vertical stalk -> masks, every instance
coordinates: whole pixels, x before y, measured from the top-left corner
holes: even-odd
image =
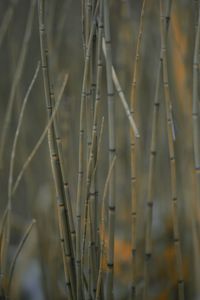
[[[105,241],[105,217],[106,213],[105,208],[105,204],[107,192],[111,178],[115,163],[116,159],[116,157],[115,155],[109,167],[108,174],[105,182],[102,200],[101,215],[101,220],[102,232],[101,241],[100,258],[100,262],[98,276],[97,283],[97,287],[95,299],[98,300],[100,300],[101,293],[100,295],[101,289],[102,278],[103,272],[103,261]]]
[[[200,196],[200,190],[199,186],[200,182],[200,132],[199,127],[200,123],[199,108],[199,88],[198,84],[199,76],[199,62],[200,64],[199,58],[200,38],[200,8],[198,8],[198,22],[196,30],[195,44],[193,62],[193,95],[192,93],[193,101],[192,115],[193,125],[193,134],[194,154],[194,159],[195,171],[197,184],[198,200]]]
[[[90,252],[91,256],[87,261],[91,264],[89,266],[92,282],[90,285],[92,289],[90,295],[95,294],[96,290],[96,282],[98,261],[97,254],[97,236],[98,212],[96,186],[97,180],[96,176],[97,160],[97,154],[101,137],[97,138],[97,127],[99,112],[100,94],[100,90],[102,67],[101,56],[102,34],[103,29],[102,27],[103,1],[101,0],[99,6],[98,23],[97,38],[96,35],[96,31],[93,37],[92,46],[90,66],[90,84],[91,90],[90,97],[91,97],[90,102],[92,102],[88,111],[91,116],[90,141],[88,145],[88,155],[89,153],[87,165],[86,191],[84,218],[84,229],[83,234],[82,253],[82,257],[84,260],[84,256],[86,237],[86,229],[88,224],[89,239],[88,239]],[[97,2],[93,0],[92,5],[92,11],[94,15],[95,9]]]
[[[163,2],[164,1],[160,0],[160,20],[161,36],[161,40],[162,58],[161,56],[163,67],[163,85],[165,102],[166,120],[167,124],[168,146],[170,162],[171,182],[171,197],[173,217],[173,229],[175,253],[176,257],[177,269],[178,300],[184,300],[184,281],[183,274],[182,257],[180,241],[180,232],[178,222],[178,207],[177,188],[176,161],[175,157],[174,142],[174,135],[172,113],[172,105],[170,92],[169,87],[169,79],[167,59],[167,41],[166,36],[167,38],[165,27],[165,21],[163,9]]]
[[[198,0],[195,3],[195,43],[193,61],[193,81],[192,100],[193,104],[192,111],[193,135],[194,166],[196,189],[196,193],[197,207],[200,197],[200,135],[199,137],[200,132],[199,128],[200,124],[199,105],[199,66],[200,62],[199,58],[200,38],[200,6]],[[198,295],[199,287],[198,270],[197,272],[198,266],[198,244],[196,234],[194,231],[193,238],[193,242],[194,252],[195,260],[194,258],[196,277],[195,283],[196,287],[196,295]],[[193,219],[192,217],[193,229],[198,221],[198,212],[196,221],[194,217]]]
[[[61,138],[57,136],[56,140],[57,140],[58,153],[59,153],[61,169],[63,177],[63,185],[65,197],[65,205],[68,217],[69,217],[69,226],[72,244],[72,248],[73,258],[75,257],[75,246],[76,234],[75,230],[74,219],[73,215],[71,199],[70,190],[66,174],[64,167],[64,157],[62,147],[62,142]]]
[[[131,232],[132,263],[132,275],[131,298],[134,299],[136,294],[136,228],[137,210],[137,206],[136,183],[136,138],[132,130],[130,131],[131,161],[131,214],[132,218],[131,223]],[[139,29],[137,38],[136,51],[134,65],[133,76],[131,88],[131,98],[130,105],[131,115],[133,119],[135,115],[137,97],[137,79],[138,75],[140,58],[141,48],[141,44],[143,31],[144,15],[146,3],[146,0],[143,0],[141,13],[140,20]]]
[[[67,214],[67,210],[65,204],[65,198],[62,172],[60,162],[57,143],[56,144],[55,122],[53,121],[48,130],[48,138],[51,161],[52,169],[56,191],[57,199],[57,203],[59,222],[59,229],[61,244],[61,248],[62,252],[64,269],[65,273],[65,277],[68,295],[71,299],[75,299],[75,292],[76,288],[74,264],[73,256],[72,251],[72,243],[70,234],[69,223],[69,219]],[[41,57],[43,74],[43,78],[45,95],[48,119],[52,117],[54,102],[54,94],[52,85],[50,80],[49,65],[48,51],[46,31],[45,24],[45,0],[38,0],[38,4],[40,41]]]
[[[79,153],[78,176],[77,194],[76,209],[76,267],[77,285],[76,294],[77,300],[81,300],[82,290],[82,277],[81,256],[81,228],[82,208],[83,186],[83,180],[84,170],[83,166],[84,154],[84,109],[86,97],[87,87],[87,83],[89,71],[89,66],[92,42],[94,32],[96,24],[96,18],[99,6],[99,0],[96,5],[89,36],[87,46],[85,58],[85,62],[83,78],[80,108],[80,119],[79,142]]]
[[[96,30],[94,30],[92,41],[90,58],[89,75],[87,81],[86,113],[87,129],[87,173],[85,209],[84,240],[85,238],[85,230],[88,224],[88,241],[89,245],[88,247],[89,251],[88,266],[90,282],[89,286],[90,286],[89,294],[92,298],[93,291],[95,288],[95,270],[94,247],[94,226],[95,204],[95,192],[94,179],[91,183],[91,173],[95,163],[95,153],[96,147],[94,147],[94,137],[92,129],[92,125],[94,114],[95,93],[96,85],[96,66],[95,62],[96,56]],[[88,40],[91,28],[91,21],[93,16],[94,10],[94,1],[87,0],[86,13],[86,40],[88,43]],[[89,190],[87,189],[89,185]],[[89,215],[89,218],[86,216]],[[86,221],[89,220],[89,222]]]
[[[160,93],[162,74],[162,59],[160,59],[159,64],[156,82],[156,86],[154,102],[153,113],[152,127],[151,140],[149,159],[148,183],[147,196],[147,200],[146,204],[147,206],[147,210],[145,240],[145,252],[144,275],[144,292],[143,299],[148,299],[149,280],[150,266],[152,255],[152,222],[154,198],[153,194],[154,190],[155,167],[157,152],[157,141],[158,119],[160,103]],[[167,9],[164,26],[167,34],[169,26],[170,15],[171,9],[171,0],[169,0],[167,4]],[[162,49],[160,52],[160,58],[162,58]]]
[[[106,72],[107,88],[108,110],[108,128],[109,134],[108,132],[109,140],[109,163],[110,167],[115,155],[116,151],[115,138],[116,133],[115,132],[115,107],[114,90],[112,78],[112,61],[111,38],[110,28],[109,5],[109,0],[104,0],[104,31],[106,47]],[[114,264],[114,242],[115,220],[115,169],[114,167],[112,175],[109,182],[109,194],[108,215],[109,213],[108,220],[108,245],[107,268],[107,276],[105,285],[105,289],[106,293],[105,298],[107,300],[113,300],[113,286]]]

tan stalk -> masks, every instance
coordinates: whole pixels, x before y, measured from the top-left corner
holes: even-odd
[[[49,128],[48,133],[48,138],[50,154],[53,175],[57,198],[57,204],[59,223],[59,230],[63,260],[63,262],[65,273],[65,277],[67,288],[69,298],[75,299],[76,287],[74,261],[72,249],[73,248],[71,238],[69,226],[69,217],[67,213],[63,181],[63,176],[61,168],[60,161],[56,139],[55,122],[52,122],[52,124]],[[41,57],[43,73],[43,78],[47,111],[47,115],[49,120],[51,117],[53,112],[54,98],[54,94],[52,85],[50,80],[49,65],[48,51],[46,30],[45,25],[45,0],[38,0],[39,25]]]
[[[96,24],[96,19],[98,11],[99,5],[99,0],[97,2],[93,18],[89,37],[87,45],[83,78],[81,98],[80,105],[81,105],[80,110],[80,119],[79,142],[79,152],[78,175],[77,195],[76,208],[76,271],[77,285],[76,294],[77,300],[81,300],[82,294],[82,277],[81,256],[81,228],[82,208],[83,186],[83,181],[84,169],[83,165],[84,155],[84,109],[86,97],[87,88],[87,84],[90,62],[90,58],[92,43],[93,36]]]
[[[178,221],[178,207],[177,188],[176,161],[175,157],[174,142],[173,124],[172,115],[172,105],[169,84],[168,64],[167,59],[167,41],[166,36],[167,38],[165,27],[165,19],[163,9],[163,2],[164,1],[160,0],[160,9],[161,45],[162,53],[163,75],[163,85],[165,102],[166,118],[167,124],[168,146],[169,153],[170,159],[171,183],[171,198],[173,217],[173,235],[176,258],[177,268],[177,277],[178,295],[178,299],[181,300],[185,299],[184,292],[184,286],[183,269],[181,248],[180,241],[180,233]]]

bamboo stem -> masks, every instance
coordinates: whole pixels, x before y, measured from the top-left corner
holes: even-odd
[[[88,207],[88,203],[92,179],[93,174],[94,172],[95,166],[97,162],[97,158],[95,159],[94,160],[94,156],[96,152],[98,147],[97,142],[97,118],[99,110],[99,105],[100,99],[99,88],[101,73],[101,67],[103,66],[100,66],[98,77],[97,91],[95,105],[94,116],[92,130],[92,138],[90,150],[88,165],[87,171],[86,190],[86,197],[85,206]],[[85,222],[84,233],[83,237],[85,238],[86,231],[87,217],[87,208],[85,208]],[[83,253],[84,251],[84,240],[83,238]],[[100,132],[101,134],[101,129]],[[100,138],[99,141],[100,143]]]
[[[192,96],[193,100],[192,117],[193,121],[193,134],[194,154],[194,160],[196,179],[198,184],[196,185],[199,185],[200,179],[199,173],[200,169],[200,138],[199,123],[200,119],[199,112],[199,93],[198,89],[199,71],[199,58],[200,38],[200,7],[198,10],[198,23],[196,31],[195,44],[193,62],[193,92]],[[198,187],[198,197],[200,196],[199,189]]]
[[[102,199],[101,216],[101,229],[102,233],[101,240],[100,259],[100,263],[98,275],[97,284],[96,296],[95,299],[100,299],[101,284],[103,272],[103,257],[105,242],[105,203],[109,184],[112,174],[116,160],[116,156],[114,156],[114,157],[109,168],[108,174],[106,180],[104,187],[103,195]]]
[[[193,143],[194,169],[196,188],[196,195],[197,207],[200,197],[200,142],[199,133],[200,135],[199,126],[200,117],[199,112],[199,68],[200,62],[199,58],[200,38],[200,6],[198,0],[195,3],[195,42],[193,60],[193,76],[192,99],[192,114],[193,136]],[[195,284],[196,286],[196,295],[198,295],[199,290],[198,265],[198,258],[199,246],[197,240],[196,224],[198,221],[198,213],[196,213],[197,219],[195,220],[194,216],[192,217],[193,237],[194,260],[196,276]]]
[[[184,293],[184,281],[183,274],[182,257],[180,241],[180,232],[178,222],[178,207],[176,170],[176,163],[174,145],[173,121],[172,116],[172,108],[171,97],[169,87],[169,79],[167,59],[167,44],[166,39],[165,20],[163,10],[163,2],[164,1],[160,0],[160,12],[161,40],[162,58],[161,56],[163,67],[163,84],[165,103],[166,117],[167,125],[168,145],[170,160],[171,182],[171,197],[173,217],[173,224],[174,244],[176,257],[177,269],[177,276],[178,296],[179,300],[183,300],[185,298]]]
[[[157,138],[158,122],[158,118],[160,103],[160,92],[162,76],[162,59],[160,59],[159,64],[156,82],[156,86],[154,102],[153,115],[152,125],[151,142],[149,158],[150,166],[149,164],[148,179],[147,202],[146,201],[147,209],[147,216],[145,238],[145,254],[144,277],[144,294],[143,299],[148,299],[149,280],[150,266],[151,261],[152,257],[152,220],[153,214],[154,194],[153,196],[154,189],[155,167],[156,162],[157,150]],[[171,0],[169,0],[167,4],[167,10],[165,20],[165,30],[167,35],[169,25],[170,16],[171,10]],[[160,58],[162,58],[162,48],[160,54]]]
[[[83,170],[84,151],[84,108],[86,96],[86,92],[89,68],[90,58],[92,43],[93,36],[96,24],[96,19],[99,6],[99,1],[97,1],[90,32],[88,40],[85,58],[85,62],[83,78],[81,98],[80,117],[79,143],[79,147],[78,180],[77,190],[76,213],[76,269],[77,285],[76,294],[77,300],[81,300],[82,290],[82,276],[81,255],[81,229],[82,207],[82,200],[81,202],[83,191],[83,183],[84,169]]]
[[[131,150],[130,148],[131,160],[131,216],[132,217],[131,224],[131,232],[132,262],[132,276],[131,297],[133,299],[135,299],[136,291],[136,230],[137,210],[137,206],[136,183],[136,141],[135,137],[137,137],[137,131],[134,133],[131,129],[130,134],[130,142]],[[134,62],[133,75],[131,87],[131,92],[130,109],[131,117],[134,119],[136,109],[137,97],[137,86],[139,67],[141,51],[141,47],[143,31],[144,23],[144,17],[146,5],[146,0],[143,0],[141,12],[138,32],[136,46],[136,52]]]
[[[65,196],[64,189],[63,178],[57,144],[56,139],[56,125],[54,120],[48,131],[48,138],[51,161],[52,169],[56,191],[57,199],[57,203],[59,222],[59,230],[63,260],[64,269],[65,271],[65,277],[68,294],[70,298],[75,299],[75,295],[76,285],[75,276],[74,261],[72,249],[72,244],[69,226],[69,219],[68,212],[65,205]],[[47,44],[47,39],[45,25],[45,0],[38,0],[39,16],[40,38],[41,60],[42,61],[43,77],[44,86],[46,103],[48,119],[50,119],[52,115],[54,102],[54,94],[52,85],[50,80],[49,67],[48,49]]]
[[[115,129],[115,107],[114,90],[112,76],[112,61],[111,38],[110,27],[109,4],[109,0],[104,0],[104,32],[106,48],[106,70],[107,90],[108,112],[108,125],[109,147],[109,165],[111,166],[113,159],[116,155],[115,134],[116,136]],[[107,300],[113,300],[113,287],[114,265],[114,243],[115,221],[115,170],[113,170],[112,175],[109,181],[109,205],[108,228],[108,245],[107,268],[107,276],[105,286],[106,293],[105,298]]]

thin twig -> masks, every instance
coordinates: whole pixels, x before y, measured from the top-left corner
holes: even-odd
[[[34,218],[31,223],[26,230],[26,231],[19,244],[16,252],[11,264],[8,277],[8,284],[7,293],[8,297],[10,293],[10,289],[14,272],[17,260],[22,250],[24,245],[30,234],[34,224],[36,223],[36,220]]]

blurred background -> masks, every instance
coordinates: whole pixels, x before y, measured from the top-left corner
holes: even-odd
[[[197,197],[193,158],[192,105],[193,62],[198,1],[184,0],[174,0],[172,5],[167,47],[168,51],[169,82],[172,101],[176,135],[175,150],[177,166],[178,220],[181,236],[181,244],[186,299],[200,299],[199,282],[199,201]],[[24,232],[31,219],[35,218],[37,222],[30,234],[17,261],[11,289],[11,299],[65,299],[64,279],[57,220],[55,192],[51,169],[47,137],[28,167],[13,197],[11,241],[9,247],[9,264]],[[60,134],[62,138],[65,163],[71,194],[74,213],[76,197],[78,166],[79,117],[81,89],[83,76],[84,54],[82,43],[81,2],[68,0],[48,0],[46,4],[46,21],[51,75],[57,95],[65,73],[69,73],[69,78],[58,113]],[[138,299],[141,299],[143,284],[146,200],[152,126],[153,105],[160,54],[160,26],[158,1],[148,0],[146,4],[137,87],[137,104],[135,116],[141,136],[137,144],[137,225],[137,287]],[[160,102],[159,121],[155,182],[152,235],[153,245],[150,298],[156,300],[177,299],[177,280],[175,251],[173,241],[173,231],[170,186],[170,170],[164,100],[161,92]],[[131,283],[131,224],[130,151],[129,124],[120,100],[116,92],[115,97],[116,138],[117,150],[116,175],[116,210],[114,295],[116,299],[129,299]],[[4,126],[7,107],[15,79],[17,67],[22,50],[22,43],[27,25],[31,1],[23,0],[0,1],[0,129]],[[110,2],[110,16],[113,63],[129,105],[132,78],[142,1],[119,0]],[[11,151],[22,103],[40,57],[38,11],[36,2],[23,68],[15,89],[11,118],[8,129],[0,176],[0,214],[2,218],[7,203],[8,195],[8,180]],[[14,182],[25,161],[38,140],[47,123],[42,73],[40,70],[27,104],[17,145],[14,172]],[[103,187],[108,169],[108,129],[107,100],[105,94],[105,71],[103,77],[101,107],[99,119],[105,117],[101,155],[98,172],[99,199],[101,199]]]

